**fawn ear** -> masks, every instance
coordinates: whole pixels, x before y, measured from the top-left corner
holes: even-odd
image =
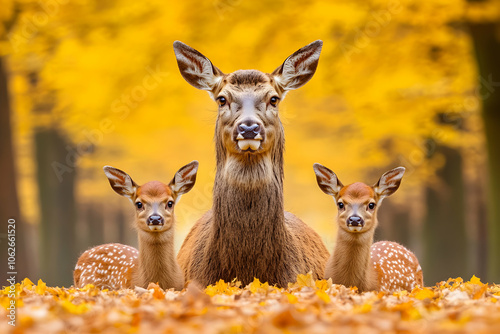
[[[405,172],[405,167],[397,167],[383,174],[377,183],[373,187],[376,194],[382,198],[392,195],[399,187],[403,176]]]
[[[275,70],[271,74],[274,78],[279,86],[283,89],[285,93],[289,90],[297,89],[307,83],[311,79],[315,72],[318,64],[323,43],[320,39],[298,50],[287,58],[282,65]]]
[[[223,72],[213,65],[210,60],[198,51],[179,41],[175,41],[173,45],[179,69],[184,79],[195,88],[208,91],[212,98],[214,98],[214,93],[217,89],[218,84],[222,79],[224,75]]]
[[[180,168],[177,172],[174,177],[169,184],[169,186],[172,190],[174,194],[175,201],[178,201],[182,194],[189,192],[193,187],[195,183],[199,164],[198,161],[192,161],[192,162]]]
[[[104,166],[103,168],[104,172],[108,179],[110,184],[114,191],[120,195],[127,197],[132,200],[132,199],[136,192],[138,186],[132,179],[128,174],[121,170],[110,166]]]
[[[343,185],[334,172],[328,168],[316,162],[313,166],[316,176],[318,184],[322,191],[329,195],[333,196],[336,200],[338,194],[343,187]]]

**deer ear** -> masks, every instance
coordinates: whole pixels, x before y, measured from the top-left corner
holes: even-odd
[[[318,64],[323,43],[320,39],[298,50],[286,59],[283,64],[273,71],[272,75],[280,87],[285,91],[296,89],[304,85],[311,79],[315,72]]]
[[[172,190],[174,194],[175,201],[178,201],[181,195],[190,191],[193,187],[195,183],[199,164],[198,161],[192,161],[192,162],[180,168],[177,172],[174,177],[169,184],[169,186]]]
[[[316,162],[313,166],[314,171],[316,175],[318,185],[322,191],[329,195],[333,196],[336,200],[338,194],[343,187],[343,185],[332,170]]]
[[[397,167],[383,174],[377,183],[373,187],[374,191],[382,198],[392,195],[399,187],[403,176],[405,172],[405,167]]]
[[[121,170],[110,166],[104,166],[103,168],[104,172],[108,179],[111,186],[115,192],[122,196],[128,197],[131,201],[136,192],[138,186],[132,179],[128,174]]]
[[[212,98],[219,82],[221,81],[224,75],[219,69],[212,64],[210,60],[198,51],[179,41],[175,41],[173,45],[179,69],[184,79],[195,88],[208,91]]]

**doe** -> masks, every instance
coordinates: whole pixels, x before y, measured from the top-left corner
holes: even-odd
[[[283,185],[284,169],[283,165],[285,140],[284,129],[279,117],[279,105],[287,93],[304,85],[313,77],[317,67],[322,46],[322,41],[316,41],[296,51],[270,74],[255,70],[240,70],[225,74],[201,53],[183,43],[176,41],[174,48],[180,72],[187,82],[198,89],[206,90],[219,106],[215,128],[216,173],[213,191],[213,208],[197,221],[186,238],[179,252],[178,259],[187,279],[195,281],[203,286],[215,283],[220,279],[231,282],[235,277],[245,285],[257,278],[264,282],[284,287],[295,280],[298,274],[312,271],[315,278],[323,277],[325,265],[329,254],[320,237],[316,232],[296,216],[284,210]]]
[[[130,200],[136,208],[134,227],[138,232],[139,251],[132,247],[116,243],[100,245],[86,251],[79,257],[74,273],[74,284],[78,289],[90,283],[100,288],[115,290],[137,286],[146,287],[151,282],[158,283],[163,289],[172,288],[182,290],[184,283],[184,276],[177,263],[174,252],[174,228],[175,224],[174,207],[181,195],[191,190],[195,183],[198,166],[198,161],[193,161],[180,169],[168,185],[157,181],[152,181],[140,186],[135,183],[129,175],[118,169],[108,166],[104,166],[104,171],[114,191]]]
[[[335,249],[327,264],[325,272],[326,278],[332,278],[333,283],[348,286],[356,286],[360,291],[383,290],[381,291],[412,290],[416,285],[423,286],[423,274],[417,258],[412,252],[395,242],[383,241],[373,244],[374,233],[378,224],[377,217],[377,210],[384,198],[391,195],[398,189],[405,170],[402,166],[386,172],[374,186],[369,186],[363,183],[359,182],[344,186],[333,171],[319,164],[313,165],[319,187],[327,194],[333,196],[337,204],[338,211],[337,222],[339,227]]]

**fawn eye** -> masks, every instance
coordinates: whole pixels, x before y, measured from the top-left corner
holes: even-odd
[[[167,206],[168,208],[172,208],[174,204],[174,202],[172,201],[168,201]]]
[[[345,208],[344,207],[344,204],[341,202],[338,203],[338,208],[341,209]]]
[[[217,98],[217,100],[220,108],[221,107],[222,107],[226,105],[227,101],[225,97],[221,96]]]
[[[276,107],[279,100],[279,97],[275,96],[273,96],[272,98],[271,96],[270,103],[271,105],[275,107]]]
[[[375,203],[369,203],[368,208],[372,210],[375,208]]]
[[[142,202],[136,202],[135,204],[137,208],[138,209],[142,209],[143,207],[143,206]]]

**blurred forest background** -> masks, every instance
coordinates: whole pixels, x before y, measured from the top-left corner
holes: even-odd
[[[285,206],[318,231],[331,251],[335,238],[335,204],[317,188],[312,163],[319,162],[334,170],[345,185],[359,180],[374,184],[383,172],[400,164],[408,169],[399,192],[384,202],[379,214],[380,225],[376,238],[398,241],[415,251],[423,266],[426,285],[449,277],[478,275],[485,281],[500,283],[500,1],[355,0],[261,1],[237,0],[181,1],[73,0],[0,0],[0,160],[1,278],[6,274],[6,227],[8,217],[17,219],[17,260],[18,278],[42,279],[51,285],[71,285],[75,260],[84,249],[104,242],[119,242],[136,245],[136,236],[131,227],[134,211],[130,203],[113,192],[101,168],[107,164],[127,171],[138,184],[155,179],[168,182],[179,167],[195,159],[201,163],[196,187],[178,204],[176,244],[178,248],[194,222],[210,207],[215,168],[213,137],[217,107],[205,92],[194,89],[180,76],[171,44],[178,39],[201,51],[224,72],[254,68],[270,73],[295,50],[319,38],[325,43],[316,75],[305,87],[288,94],[280,108],[286,136],[285,175]]]

